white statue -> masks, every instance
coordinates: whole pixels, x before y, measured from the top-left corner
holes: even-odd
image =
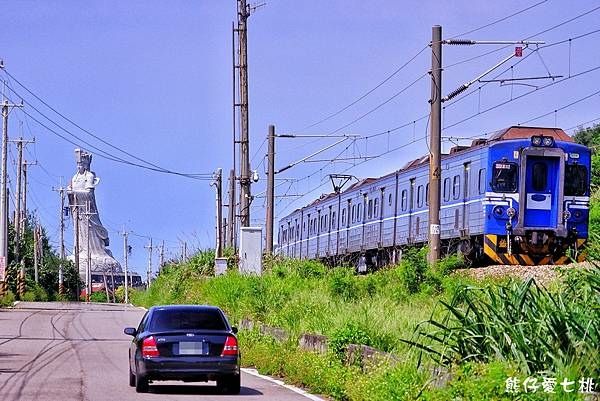
[[[94,191],[99,182],[99,178],[90,169],[92,154],[85,152],[80,149],[75,149],[77,165],[77,171],[68,186],[67,190],[71,212],[74,223],[74,229],[79,231],[79,268],[80,274],[84,275],[87,269],[88,253],[88,243],[89,245],[89,256],[91,260],[91,272],[121,272],[121,266],[114,258],[108,247],[109,243],[108,232],[101,224],[96,204]],[[70,259],[74,259],[75,249]]]

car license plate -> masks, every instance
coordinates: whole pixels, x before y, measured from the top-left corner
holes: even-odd
[[[203,342],[179,342],[179,355],[208,355],[209,347],[207,342],[201,341]]]

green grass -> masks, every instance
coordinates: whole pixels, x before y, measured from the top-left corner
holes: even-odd
[[[281,343],[253,332],[240,331],[240,340],[244,365],[257,367],[261,372],[285,377],[287,381],[309,388],[314,393],[325,394],[339,400],[442,400],[577,399],[578,395],[558,394],[550,398],[536,394],[515,396],[504,392],[506,379],[512,375],[522,379],[544,367],[548,374],[579,375],[586,373],[581,361],[588,361],[593,368],[595,354],[584,356],[597,342],[584,345],[596,331],[589,329],[600,321],[582,324],[582,319],[599,305],[596,280],[578,271],[568,274],[563,284],[554,284],[548,291],[529,283],[514,282],[506,279],[480,282],[447,274],[461,262],[455,258],[443,262],[433,269],[422,263],[423,250],[406,253],[404,263],[366,276],[355,275],[353,270],[342,267],[331,269],[313,261],[269,260],[263,276],[243,276],[233,270],[220,277],[207,277],[209,257],[197,257],[195,263],[171,266],[164,269],[148,291],[131,293],[132,303],[146,306],[175,303],[214,304],[224,309],[233,325],[245,318],[271,326],[281,327],[291,334],[290,341]],[[365,374],[356,366],[346,366],[342,363],[344,350],[348,344],[358,342],[398,355],[400,363],[395,366],[379,366]],[[324,356],[298,350],[297,339],[301,333],[323,334],[330,338],[330,352]],[[442,389],[431,385],[431,372],[441,362],[451,373],[451,378]],[[565,351],[543,329],[555,328],[555,339],[566,337]],[[431,349],[435,359],[423,359],[421,349]],[[566,325],[568,333],[560,330],[561,324]],[[531,348],[517,348],[520,343]]]

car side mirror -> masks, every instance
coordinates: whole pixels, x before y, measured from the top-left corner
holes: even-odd
[[[136,335],[136,329],[132,327],[126,327],[123,332],[127,335],[134,336]]]
[[[236,334],[238,333],[238,329],[237,327],[233,327],[231,328],[233,333]]]

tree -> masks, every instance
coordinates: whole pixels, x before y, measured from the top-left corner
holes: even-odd
[[[24,232],[20,239],[19,248],[19,260],[17,260],[14,250],[15,246],[14,237],[14,226],[9,223],[9,234],[7,275],[9,288],[13,293],[17,294],[17,278],[21,265],[21,259],[25,265],[26,285],[26,292],[41,287],[45,292],[50,300],[57,299],[58,295],[58,285],[59,267],[62,263],[63,272],[64,298],[77,301],[78,297],[77,289],[81,286],[81,279],[72,262],[67,260],[61,260],[58,254],[51,247],[45,229],[41,229],[41,245],[43,257],[38,262],[38,273],[39,285],[36,286],[34,279],[34,231],[35,223],[32,216],[28,215],[23,227]]]

